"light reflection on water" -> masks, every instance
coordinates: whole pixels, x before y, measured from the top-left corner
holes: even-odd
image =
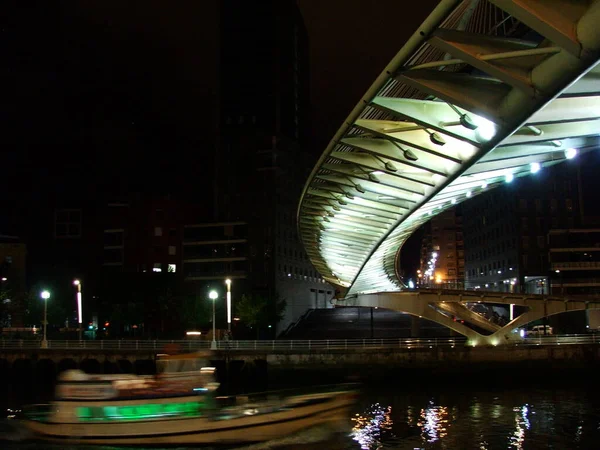
[[[391,429],[393,422],[390,416],[392,408],[391,406],[383,407],[378,403],[372,405],[362,414],[356,414],[356,417],[352,419],[354,423],[351,435],[354,440],[359,444],[361,449],[375,449],[380,448],[380,442],[382,438],[382,434]]]
[[[407,392],[388,388],[366,388],[348,421],[349,433],[331,440],[325,435],[313,430],[275,442],[233,448],[248,450],[288,449],[293,450],[412,450],[416,449],[479,450],[512,449],[518,450],[559,449],[600,449],[600,393],[593,389],[578,388],[564,389],[510,389],[494,392],[445,386],[445,388],[424,387],[421,392]],[[70,447],[35,444],[12,444],[5,446],[0,443],[0,448],[9,450],[72,449],[116,450],[117,447]]]
[[[359,448],[366,450],[474,449],[482,450],[505,449],[532,450],[552,448],[557,449],[589,449],[600,448],[600,394],[581,388],[555,390],[551,389],[513,389],[498,393],[471,391],[464,389],[429,393],[397,392],[392,396],[384,394],[389,400],[385,403],[376,392],[365,393],[363,406],[354,422],[352,438],[358,445],[354,447],[348,446],[343,449]]]

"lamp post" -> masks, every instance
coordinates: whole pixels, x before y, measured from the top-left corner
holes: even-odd
[[[48,347],[47,336],[47,302],[50,297],[50,293],[45,290],[41,292],[41,297],[44,301],[44,326],[43,337],[41,345],[42,348],[46,348]]]
[[[216,337],[216,327],[215,318],[216,320],[215,311],[215,303],[218,296],[218,294],[216,291],[212,290],[209,294],[209,298],[212,300],[213,304],[213,332],[212,336],[211,349],[215,350],[217,349],[217,345],[215,337]]]
[[[77,286],[77,292],[76,296],[77,296],[78,319],[78,331],[79,341],[83,340],[82,339],[82,283],[77,279],[73,281],[73,285]]]
[[[226,279],[225,282],[227,286],[226,302],[227,306],[227,315],[228,333],[231,334],[231,283],[231,279]]]

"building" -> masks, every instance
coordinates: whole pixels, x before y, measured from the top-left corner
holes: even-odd
[[[333,288],[325,284],[310,262],[299,241],[296,226],[296,211],[302,189],[314,162],[305,149],[309,131],[309,85],[308,40],[301,14],[294,0],[271,0],[257,3],[240,0],[221,1],[220,66],[220,148],[217,156],[214,219],[220,223],[245,223],[247,243],[246,277],[248,289],[272,299],[279,297],[287,302],[286,314],[277,331],[282,331],[310,308],[330,306],[329,300],[333,295]],[[241,270],[245,262],[238,261]]]
[[[19,310],[19,301],[22,300],[27,293],[26,278],[26,265],[27,251],[26,246],[17,236],[0,235],[0,327],[18,327],[22,326],[22,311]]]
[[[550,294],[555,295],[564,295],[569,297],[588,296],[598,297],[600,293],[600,228],[573,228],[571,229],[552,229],[548,235],[548,247],[550,267]],[[600,331],[600,311],[587,311],[585,315],[578,313],[579,327],[572,331],[581,332],[583,322],[590,331]]]
[[[115,303],[134,303],[133,287],[164,280],[177,285],[177,289],[200,295],[211,286],[222,286],[226,277],[234,280],[233,298],[249,292],[286,300],[289,309],[280,328],[284,328],[309,308],[329,306],[332,288],[324,283],[311,265],[298,240],[295,215],[300,194],[314,161],[305,148],[309,131],[308,37],[295,0],[269,0],[257,3],[238,0],[214,2],[202,12],[216,20],[208,24],[216,44],[213,48],[198,42],[197,63],[208,71],[207,79],[193,81],[205,101],[195,116],[178,117],[176,126],[148,133],[149,120],[123,118],[107,120],[105,111],[96,108],[91,114],[77,115],[73,133],[62,133],[72,139],[55,160],[41,159],[37,183],[49,188],[25,190],[22,198],[10,200],[14,217],[9,230],[21,233],[29,246],[31,282],[52,289],[53,307],[61,303],[70,322],[75,314],[72,279],[82,279],[84,294],[84,317]],[[138,84],[145,75],[120,70],[114,73],[128,73],[126,83]],[[187,102],[182,86],[174,86],[178,102]],[[104,86],[110,96],[122,97],[110,90],[120,82]],[[85,147],[86,158],[73,157],[67,153],[79,154]],[[159,108],[164,117],[170,118],[170,108]],[[88,86],[84,85],[79,97],[86,98]],[[153,157],[167,153],[168,157]]]
[[[465,280],[467,288],[513,292],[548,293],[548,276],[550,272],[547,237],[551,229],[572,228],[581,225],[581,187],[578,165],[574,162],[550,168],[479,195],[463,204],[465,247]]]
[[[424,226],[425,230],[421,250],[421,258],[420,271],[418,275],[420,286],[437,285],[460,288],[464,282],[464,247],[462,210],[460,206],[443,212],[432,219]]]

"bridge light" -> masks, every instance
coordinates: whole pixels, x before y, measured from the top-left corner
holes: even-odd
[[[488,183],[484,181],[481,186],[481,189],[486,189],[488,185]]]
[[[505,178],[506,183],[511,183],[514,179],[514,175],[511,173],[510,173],[506,175]]]
[[[383,174],[383,172],[379,171],[374,171],[376,172],[368,173],[368,177],[370,181],[377,183],[380,183],[380,180],[378,176],[376,175]]]
[[[566,159],[572,159],[577,156],[578,152],[577,149],[573,148],[570,148],[565,150],[565,155]]]
[[[540,163],[536,162],[534,162],[530,164],[530,170],[532,174],[534,174],[540,171],[541,168]]]
[[[478,125],[475,131],[476,136],[479,140],[488,141],[494,137],[496,133],[496,127],[494,123],[484,118],[474,115],[473,118],[473,122]]]
[[[409,149],[402,149],[403,153],[403,155],[407,160],[412,161],[417,161],[418,159],[418,157]]]
[[[431,132],[425,128],[424,127],[424,131],[428,133],[430,138],[430,140],[433,144],[437,145],[442,146],[446,144],[446,142],[443,138],[443,137],[438,134],[434,132]]]

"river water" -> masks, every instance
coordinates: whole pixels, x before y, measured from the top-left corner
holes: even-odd
[[[542,388],[529,381],[526,386],[505,388],[495,382],[488,387],[470,387],[467,379],[461,383],[429,383],[422,385],[413,381],[410,386],[397,387],[391,382],[365,385],[348,421],[348,432],[334,437],[326,436],[322,429],[310,430],[277,442],[259,444],[240,448],[252,450],[283,449],[331,450],[370,449],[410,450],[419,449],[483,450],[502,449],[600,449],[600,393],[590,381],[583,383],[567,379],[558,379],[555,386],[546,382]],[[0,443],[0,448],[14,450],[33,449],[80,449],[92,447],[68,447],[34,443]],[[114,450],[118,447],[93,447]]]

